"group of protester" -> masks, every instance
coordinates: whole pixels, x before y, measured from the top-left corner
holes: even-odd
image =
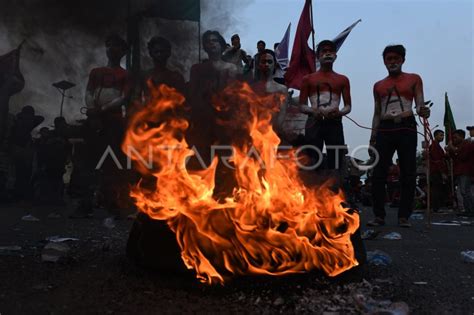
[[[466,126],[470,136],[466,139],[466,132],[461,129],[456,130],[452,132],[452,138],[444,149],[442,143],[445,137],[445,133],[441,130],[434,130],[434,140],[429,148],[430,184],[431,182],[431,201],[432,209],[437,213],[445,204],[445,197],[451,193],[452,184],[455,184],[459,191],[462,200],[458,201],[456,196],[452,196],[454,203],[457,203],[457,207],[464,210],[461,214],[467,216],[474,216],[474,200],[473,193],[471,189],[474,175],[474,126]],[[449,181],[454,178],[454,183]]]
[[[280,137],[295,145],[313,146],[305,151],[310,159],[316,160],[325,145],[327,154],[326,168],[337,174],[343,167],[338,151],[345,145],[342,118],[351,112],[352,104],[349,78],[332,70],[337,57],[335,44],[327,39],[319,43],[315,53],[321,67],[317,71],[304,77],[299,97],[299,112],[308,116],[304,138],[292,138],[283,126],[290,100],[288,88],[273,79],[284,71],[276,59],[274,51],[267,49],[264,40],[257,43],[257,53],[253,58],[242,50],[239,35],[233,35],[229,46],[218,31],[206,31],[202,37],[202,44],[208,58],[190,68],[190,79],[187,83],[182,74],[169,68],[167,64],[172,52],[172,44],[165,38],[157,36],[148,40],[148,52],[155,66],[136,77],[119,66],[128,49],[127,42],[117,35],[110,35],[105,42],[108,65],[91,70],[85,96],[87,120],[80,126],[68,125],[63,117],[56,118],[54,130],[42,127],[38,141],[32,141],[31,131],[44,120],[28,105],[17,116],[10,133],[10,145],[16,171],[15,193],[18,198],[24,198],[35,185],[38,199],[47,196],[40,187],[46,187],[53,199],[62,200],[64,166],[69,156],[73,161],[74,167],[70,186],[75,188],[80,201],[73,217],[87,217],[91,216],[97,194],[101,195],[102,205],[113,213],[122,206],[120,200],[126,200],[129,185],[137,181],[139,174],[129,170],[119,169],[114,159],[102,160],[105,150],[111,149],[118,161],[125,165],[125,157],[120,148],[127,124],[127,118],[153,98],[153,91],[163,84],[173,88],[185,95],[189,112],[185,113],[190,122],[187,142],[196,148],[205,163],[210,164],[210,146],[214,144],[227,144],[226,130],[216,122],[222,118],[212,105],[212,97],[235,81],[246,81],[260,94],[283,94],[285,98],[271,123]],[[415,100],[417,115],[428,118],[431,110],[425,104],[422,79],[419,75],[402,72],[406,52],[402,44],[385,47],[382,56],[389,75],[374,85],[374,110],[370,143],[378,153],[379,161],[372,172],[370,190],[375,218],[368,224],[373,226],[384,225],[387,177],[394,153],[397,152],[399,163],[399,226],[410,227],[409,218],[413,210],[416,191],[416,163],[417,133],[413,107]],[[467,213],[474,211],[470,187],[472,172],[472,145],[465,141],[463,130],[457,130],[445,153],[439,145],[440,131],[435,132],[435,141],[430,149],[432,190],[439,191],[446,173],[444,166],[445,156],[452,157],[458,187],[463,197],[464,208]],[[437,194],[433,192],[433,207],[440,207]],[[71,145],[72,138],[83,138],[83,143]],[[36,159],[32,158],[31,143],[36,151]],[[217,183],[216,194],[223,188]],[[225,119],[232,118],[232,111]],[[33,160],[37,163],[33,172]],[[360,186],[358,180],[352,185]],[[389,181],[388,188],[393,188]]]

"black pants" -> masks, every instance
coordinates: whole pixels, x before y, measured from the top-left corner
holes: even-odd
[[[322,154],[323,146],[326,145],[327,157],[327,169],[335,170],[341,170],[342,164],[346,151],[335,148],[328,148],[328,146],[342,146],[345,144],[343,131],[342,120],[340,119],[329,119],[315,120],[310,116],[307,123],[305,133],[305,140],[306,144],[315,146]],[[310,148],[305,150],[310,157],[318,161],[320,157],[314,149]]]
[[[373,198],[373,207],[374,215],[379,218],[385,218],[385,211],[386,181],[388,168],[392,163],[392,159],[395,152],[397,152],[400,166],[400,201],[398,217],[408,219],[412,212],[414,203],[414,198],[416,183],[416,153],[417,143],[416,122],[414,117],[409,117],[396,124],[394,121],[381,121],[376,137],[376,143],[375,147],[379,155],[379,160],[374,169],[372,190]]]

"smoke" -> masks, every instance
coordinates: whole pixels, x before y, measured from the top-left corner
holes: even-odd
[[[45,116],[45,126],[51,125],[54,117],[58,116],[61,96],[51,84],[64,79],[77,85],[66,92],[73,98],[67,98],[64,103],[64,115],[69,123],[73,123],[77,120],[86,118],[80,112],[81,107],[85,106],[84,97],[89,71],[95,67],[104,66],[107,62],[105,54],[104,39],[109,33],[118,33],[125,38],[127,31],[127,17],[129,13],[145,10],[158,0],[75,0],[0,0],[0,55],[10,51],[24,41],[20,66],[26,82],[25,89],[10,100],[10,112],[17,113],[25,104],[34,106],[38,114]],[[143,20],[140,26],[140,38],[142,58],[142,69],[150,68],[151,64],[146,47],[147,41],[153,36],[158,35],[168,38],[172,43],[173,50],[169,65],[188,78],[191,65],[198,62],[198,39],[199,37],[197,23],[188,21],[172,21],[148,18]],[[238,14],[251,0],[237,2],[233,1],[201,0],[201,34],[208,29],[217,30],[222,33],[240,31],[241,24],[238,20]]]

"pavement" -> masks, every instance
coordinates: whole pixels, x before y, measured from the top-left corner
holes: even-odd
[[[375,239],[364,241],[368,251],[381,250],[389,255],[393,261],[387,266],[376,266],[369,263],[361,269],[356,277],[329,278],[317,272],[308,274],[279,278],[262,277],[246,279],[237,279],[223,286],[209,286],[201,284],[191,275],[159,273],[140,269],[125,258],[125,247],[132,220],[106,221],[107,213],[99,208],[91,219],[68,219],[72,205],[63,210],[48,207],[32,208],[24,204],[0,205],[0,314],[145,314],[168,313],[248,313],[375,314],[382,309],[391,314],[407,314],[406,307],[413,314],[474,314],[474,264],[462,261],[461,251],[474,250],[474,225],[453,226],[433,225],[428,229],[423,220],[412,220],[413,228],[401,228],[396,225],[396,209],[388,208],[387,225],[381,228],[366,228],[365,224],[371,217],[371,208],[361,206],[362,232],[373,229],[380,233]],[[50,236],[71,237],[79,240],[65,241],[67,254],[56,262],[44,262],[41,256]],[[460,220],[452,214],[435,214],[431,221]],[[402,240],[389,240],[382,237],[390,232],[399,232]],[[40,221],[23,221],[22,216],[32,214]],[[60,210],[60,218],[48,217],[56,210]],[[60,247],[52,249],[52,256],[64,250]]]

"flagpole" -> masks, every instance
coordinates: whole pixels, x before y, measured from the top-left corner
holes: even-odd
[[[431,132],[428,126],[428,121],[426,118],[422,118],[425,126],[424,133],[425,142],[427,147],[427,158],[426,169],[427,191],[427,208],[426,208],[428,223],[428,228],[431,228],[431,194],[430,173],[430,144],[429,142],[427,133]]]
[[[310,2],[310,19],[311,25],[312,31],[311,29],[312,37],[312,44],[313,52],[317,51],[316,50],[315,45],[315,34],[313,20],[313,13],[312,0],[306,0]]]

